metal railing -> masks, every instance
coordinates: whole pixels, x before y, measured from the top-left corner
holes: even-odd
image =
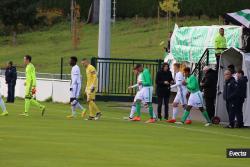
[[[65,80],[69,80],[71,79],[71,75],[69,74],[60,74],[44,73],[36,73],[36,77],[38,78],[51,79],[56,79]],[[18,71],[17,73],[17,77],[25,77],[25,72],[22,72]],[[0,69],[0,75],[4,76],[5,75],[5,71],[4,69]]]
[[[134,90],[128,90],[129,86],[136,83],[136,77],[133,72],[133,69],[136,64],[142,64],[142,65],[150,70],[152,77],[154,85],[155,83],[155,79],[157,71],[159,70],[163,62],[163,60],[159,59],[155,60],[145,59],[134,59],[112,58],[99,58],[93,57],[91,60],[91,64],[97,68],[98,76],[98,94],[107,95],[134,95],[136,91]]]
[[[192,75],[193,74],[198,77],[199,82],[201,82],[202,79],[204,75],[203,70],[204,67],[207,66],[211,65],[210,60],[210,58],[211,52],[215,53],[216,48],[207,48],[202,55],[199,61],[195,66],[194,70],[192,71]],[[228,49],[226,48],[220,48],[218,49],[224,50]]]

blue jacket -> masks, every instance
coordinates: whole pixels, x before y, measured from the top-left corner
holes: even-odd
[[[5,79],[7,84],[16,84],[17,76],[16,67],[13,66],[9,68],[6,68],[5,75]]]
[[[247,84],[248,80],[246,76],[244,76],[238,80],[238,92],[237,94],[241,103],[244,103],[245,99],[247,96]]]
[[[238,84],[234,78],[232,76],[231,79],[230,79],[226,81],[225,82],[223,93],[223,97],[226,102],[232,103],[237,102],[238,94]]]

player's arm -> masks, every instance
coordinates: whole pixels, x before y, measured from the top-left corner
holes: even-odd
[[[127,87],[130,89],[136,88],[140,85],[138,84],[138,83],[131,86]]]
[[[31,71],[31,75],[32,79],[31,82],[32,80],[32,87],[35,88],[36,88],[36,74],[35,69],[34,67]]]
[[[96,71],[97,70],[93,69],[90,74],[91,74],[91,75],[93,79],[92,83],[90,84],[91,86],[91,91],[92,93],[95,89],[96,85],[95,84],[97,81],[97,76]]]
[[[174,88],[182,85],[183,77],[182,77],[179,75],[177,75],[176,78],[176,83],[173,85],[171,85],[171,89],[173,89]]]

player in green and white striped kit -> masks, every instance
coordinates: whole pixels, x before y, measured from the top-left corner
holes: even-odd
[[[199,108],[202,114],[206,120],[208,122],[204,125],[206,126],[210,126],[211,125],[211,121],[206,110],[205,109],[204,103],[201,91],[200,92],[199,84],[197,78],[193,75],[191,75],[191,71],[189,67],[186,67],[184,70],[184,74],[186,78],[186,81],[183,81],[183,85],[186,85],[187,88],[190,93],[189,99],[188,100],[188,104],[182,117],[181,122],[175,122],[178,124],[184,124],[186,120],[189,115],[192,108],[192,107]]]
[[[131,111],[129,117],[124,117],[125,120],[133,120],[134,116],[135,118],[136,110],[136,103],[137,101],[141,103],[143,106],[147,106],[145,102],[143,97],[143,93],[142,88],[143,88],[142,84],[139,83],[143,81],[143,77],[142,72],[140,74],[138,70],[134,69],[133,68],[134,73],[137,77],[137,83],[133,85],[128,87],[128,89],[135,89],[133,88],[137,89],[136,96],[135,94],[134,100],[131,107]],[[154,113],[154,118],[156,118],[156,116],[154,112],[153,115]]]
[[[152,103],[153,88],[153,84],[151,75],[148,69],[143,67],[141,64],[137,64],[135,68],[133,69],[135,70],[142,74],[142,80],[138,82],[139,86],[142,86],[141,91],[141,95],[145,104],[148,109],[150,117],[150,119],[145,123],[152,123],[156,122],[156,119],[154,117],[155,113],[154,115]],[[136,117],[133,118],[133,121],[140,121],[141,119],[141,100],[137,100],[136,103]]]

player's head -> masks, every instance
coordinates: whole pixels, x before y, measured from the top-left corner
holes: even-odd
[[[81,64],[85,67],[86,67],[90,64],[88,60],[89,59],[83,58],[81,62]]]
[[[242,70],[238,70],[237,73],[237,79],[239,79],[243,77],[244,75],[244,71]]]
[[[11,61],[10,60],[7,64],[7,67],[12,67],[13,66],[13,62]]]
[[[231,79],[232,76],[232,72],[229,70],[225,70],[224,74],[224,78],[226,81]]]
[[[139,71],[135,69],[133,69],[134,74],[137,76],[139,73]]]
[[[220,35],[223,36],[224,36],[224,28],[220,28],[219,31]]]
[[[177,72],[179,72],[180,68],[180,64],[178,63],[174,63],[173,67],[174,69],[175,74]]]
[[[73,56],[72,57],[71,55],[70,60],[69,62],[70,66],[75,66],[77,63],[77,57]]]
[[[191,73],[191,69],[189,67],[185,67],[187,68],[184,68],[184,75],[185,77],[189,77]]]
[[[228,71],[229,69],[233,75],[235,72],[235,66],[232,64],[231,63],[228,67]]]
[[[163,63],[162,67],[162,71],[166,72],[169,71],[169,64],[167,63]]]
[[[30,63],[32,59],[33,58],[29,55],[25,55],[24,58],[24,64],[26,65]]]
[[[135,65],[134,70],[138,71],[138,73],[142,72],[143,71],[143,67],[142,64],[136,64],[136,67]]]

